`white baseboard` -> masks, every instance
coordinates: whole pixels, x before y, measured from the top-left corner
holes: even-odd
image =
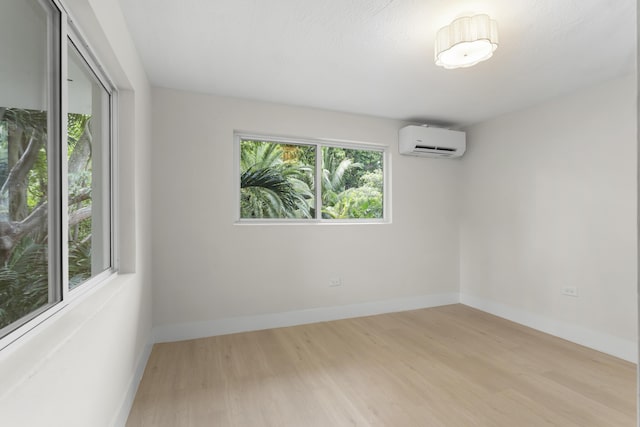
[[[154,342],[168,342],[200,338],[227,334],[290,326],[380,314],[418,309],[459,303],[459,293],[449,293],[447,294],[427,295],[396,299],[337,306],[316,308],[286,312],[218,319],[209,321],[155,326],[153,330],[153,336]]]
[[[636,364],[638,360],[638,345],[635,341],[627,340],[568,323],[555,320],[519,309],[467,294],[460,294],[460,303],[532,328],[567,340],[617,357]]]
[[[140,355],[136,364],[136,368],[133,376],[130,381],[128,389],[120,409],[116,415],[112,426],[123,427],[125,426],[134,401],[137,390],[152,350],[153,343],[149,342],[145,347]]]
[[[428,295],[339,306],[325,307],[285,312],[217,319],[209,321],[162,325],[153,328],[153,342],[170,342],[243,332],[290,326],[410,310],[460,303],[535,329],[634,363],[638,360],[638,346],[635,341],[627,340],[572,324],[559,321],[489,300],[465,294],[449,293],[447,294]],[[134,383],[136,388],[139,378]],[[142,375],[144,364],[140,373]]]

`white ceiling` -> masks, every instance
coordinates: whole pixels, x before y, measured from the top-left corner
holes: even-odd
[[[461,125],[480,121],[529,106],[558,95],[635,71],[636,31],[636,0],[269,0],[120,0],[132,34],[152,84],[157,86],[350,112],[436,124]],[[433,44],[436,31],[457,17],[485,12],[498,22],[500,45],[493,58],[469,69],[447,70],[433,65]]]

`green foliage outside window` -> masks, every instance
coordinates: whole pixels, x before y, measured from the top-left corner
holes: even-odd
[[[322,165],[321,172],[321,219],[352,219],[383,218],[383,152],[379,151],[280,143],[256,140],[242,140],[240,147],[240,218],[268,218],[311,219],[316,218],[315,190],[317,181],[316,176],[316,150],[321,150]]]
[[[308,159],[314,157],[315,147],[278,144],[261,141],[247,141],[241,142],[241,218],[312,218],[314,174],[314,168],[307,164]]]
[[[11,108],[0,108],[0,329],[47,304],[49,294],[48,281],[48,200],[47,119],[46,111]],[[70,287],[91,277],[91,135],[89,129],[90,115],[68,114],[69,232],[69,269]]]

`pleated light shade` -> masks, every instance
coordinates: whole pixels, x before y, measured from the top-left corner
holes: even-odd
[[[496,21],[484,13],[470,17],[462,17],[455,20],[449,25],[442,28],[436,33],[435,50],[435,64],[448,69],[470,67],[490,58],[498,46],[498,30]]]

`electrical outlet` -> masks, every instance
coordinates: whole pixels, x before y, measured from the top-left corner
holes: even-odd
[[[578,291],[577,287],[573,286],[567,286],[562,288],[562,294],[567,296],[578,297]]]
[[[331,277],[329,280],[329,287],[337,287],[342,286],[342,278],[340,277]]]

